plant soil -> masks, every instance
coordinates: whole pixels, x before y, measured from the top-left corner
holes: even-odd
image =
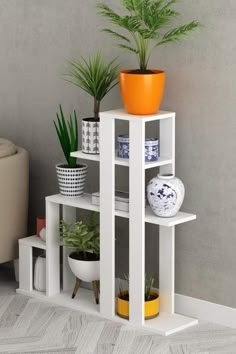
[[[101,120],[99,118],[91,117],[87,118],[84,118],[83,121],[90,122],[98,122]]]
[[[135,69],[137,70],[133,70],[128,73],[133,74],[146,74],[144,75],[148,74],[146,75],[150,74],[148,75],[153,74],[154,74],[156,73],[150,70],[145,70]]]
[[[125,293],[127,294],[119,295],[119,298],[126,301],[129,301],[129,294]],[[145,302],[152,301],[156,299],[157,297],[158,296],[150,295],[149,299],[146,299],[145,297]]]
[[[79,164],[78,164],[74,167],[69,167],[68,164],[62,164],[58,167],[64,168],[73,169],[77,168],[81,168],[85,167],[85,165]]]
[[[99,260],[99,256],[93,253],[87,252],[74,252],[70,254],[70,258],[77,260],[84,261],[97,261]]]

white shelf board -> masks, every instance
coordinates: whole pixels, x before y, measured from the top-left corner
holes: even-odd
[[[82,196],[74,198],[69,198],[64,196],[60,194],[58,194],[46,197],[46,200],[50,202],[59,204],[87,210],[98,211],[99,211],[99,207],[91,203],[91,194],[86,194],[85,192]]]
[[[158,225],[169,227],[194,220],[196,219],[196,215],[183,212],[178,212],[176,216],[169,218],[157,217],[153,212],[149,205],[145,209],[145,222]],[[46,201],[47,200],[51,202],[60,204],[74,207],[88,210],[99,211],[99,206],[93,205],[91,202],[91,194],[83,194],[82,196],[75,198],[68,198],[58,194],[52,196],[46,197]],[[124,211],[115,210],[115,215],[119,217],[129,218],[129,213]]]
[[[170,164],[174,161],[169,157],[164,157],[160,156],[158,161],[150,162],[145,162],[145,169],[148,169],[166,165]],[[83,153],[82,151],[76,151],[71,153],[71,156],[79,159],[83,159],[88,160],[100,162],[100,155],[95,155]],[[123,159],[116,156],[115,159],[115,164],[118,165],[125,166],[129,166],[129,159]]]
[[[101,119],[116,119],[132,121],[133,120],[141,119],[145,122],[147,122],[164,119],[176,117],[174,112],[164,111],[159,111],[158,113],[151,115],[133,115],[129,114],[123,109],[118,109],[116,110],[112,110],[104,112],[101,112],[100,115]]]
[[[35,298],[61,306],[64,306],[76,310],[96,315],[100,315],[99,310],[99,305],[96,305],[93,291],[82,288],[80,288],[77,293],[74,299],[70,298],[73,290],[66,292],[62,292],[59,294],[51,296],[46,296],[45,292],[41,292],[36,290],[31,291],[27,291],[20,289],[15,290],[17,293]]]
[[[153,224],[170,227],[173,226],[187,222],[191,221],[196,219],[196,215],[194,214],[187,213],[179,211],[176,216],[167,218],[161,217],[156,216],[153,212],[150,206],[147,206],[146,208],[145,217],[145,221],[148,223]]]
[[[167,336],[188,328],[190,327],[198,324],[198,320],[192,318],[177,314],[170,314],[161,312],[156,318],[148,320],[145,321],[144,328],[150,330],[152,330],[162,335]]]
[[[34,298],[39,299],[48,303],[52,303],[55,305],[63,306],[71,309],[84,312],[87,314],[91,314],[96,315],[101,317],[99,310],[99,305],[96,305],[95,302],[93,291],[82,288],[80,288],[75,298],[73,299],[71,298],[72,290],[67,292],[63,292],[59,294],[47,297],[44,292],[40,292],[35,290],[31,291],[26,291],[21,289],[17,289],[16,292],[20,294]],[[145,321],[143,328],[150,331],[166,336],[177,332],[192,326],[198,324],[198,320],[193,319],[182,315],[174,314],[160,313],[159,316],[153,319]],[[115,314],[114,320],[129,326],[128,320],[123,319],[116,315]]]
[[[35,235],[33,236],[28,237],[21,239],[19,239],[19,243],[29,246],[37,248],[46,250],[46,242],[45,242],[39,237]]]

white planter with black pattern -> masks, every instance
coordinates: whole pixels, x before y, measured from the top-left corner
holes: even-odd
[[[63,164],[58,164],[57,166],[56,164],[57,175],[59,187],[60,194],[64,196],[72,198],[77,197],[83,194],[84,192],[84,188],[86,180],[87,170],[88,166],[85,164],[81,164],[74,168],[68,168],[67,165]]]
[[[99,154],[99,121],[94,119],[95,118],[86,118],[82,120],[82,150],[84,153],[91,154]]]

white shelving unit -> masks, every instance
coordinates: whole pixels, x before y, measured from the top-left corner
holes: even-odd
[[[175,245],[175,226],[196,219],[196,215],[180,212],[175,217],[169,218],[162,218],[155,216],[150,207],[145,207],[145,169],[159,167],[161,173],[175,173],[175,112],[163,112],[150,116],[136,116],[127,114],[124,110],[117,110],[100,113],[100,156],[84,154],[80,151],[71,154],[80,159],[100,162],[100,207],[91,204],[91,195],[85,194],[78,198],[72,199],[57,195],[46,197],[46,216],[47,224],[46,247],[42,247],[35,238],[28,238],[20,241],[20,257],[25,256],[27,247],[37,247],[46,249],[47,269],[47,278],[46,295],[34,291],[27,281],[20,281],[18,292],[42,298],[46,298],[55,303],[97,314],[110,319],[128,323],[116,316],[115,307],[115,216],[129,218],[129,241],[130,317],[129,321],[132,325],[149,329],[164,335],[168,335],[197,324],[197,320],[175,313],[174,303]],[[76,222],[76,208],[100,211],[100,306],[94,304],[93,295],[89,290],[80,289],[78,295],[74,300],[70,299],[75,279],[68,266],[67,259],[67,251],[63,246],[63,283],[61,292],[60,285],[60,245],[59,234],[60,206],[62,206],[62,218],[69,222]],[[144,293],[143,289],[145,269],[145,223],[159,225],[159,279],[160,313],[158,317],[144,322]],[[115,210],[115,165],[129,166],[129,195],[130,201],[129,212]],[[160,157],[159,161],[152,163],[145,163],[144,159],[145,151],[145,125],[151,121],[159,121],[159,129]],[[125,120],[129,122],[130,151],[130,160],[119,159],[116,155],[115,146],[115,120]],[[22,275],[23,279],[32,278],[32,274]]]

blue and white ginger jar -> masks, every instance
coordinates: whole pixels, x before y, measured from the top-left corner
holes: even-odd
[[[146,138],[145,141],[145,161],[148,162],[158,161],[159,151],[159,140],[155,138]],[[118,150],[118,157],[124,159],[129,159],[129,137],[127,134],[123,134],[118,136],[117,140]]]
[[[148,184],[147,189],[147,197],[150,205],[153,211],[157,216],[162,217],[172,217],[176,215],[181,207],[184,199],[185,191],[184,185],[180,179],[176,177],[172,174],[158,174],[158,176],[153,178]]]

